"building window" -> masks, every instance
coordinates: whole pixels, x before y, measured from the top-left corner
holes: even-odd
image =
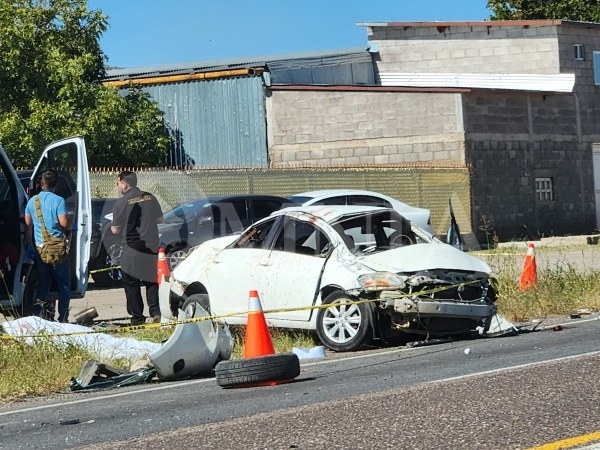
[[[578,61],[582,61],[585,59],[584,50],[584,45],[582,44],[574,44],[574,59]]]
[[[538,201],[553,201],[553,190],[552,179],[547,177],[540,177],[535,179],[536,193]]]
[[[593,59],[594,79],[594,83],[596,86],[600,86],[600,51],[594,51],[593,54]]]

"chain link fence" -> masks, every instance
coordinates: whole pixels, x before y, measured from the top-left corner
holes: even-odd
[[[246,193],[251,194],[271,194],[285,197],[304,191],[340,188],[372,190],[386,194],[411,205],[430,209],[432,225],[437,234],[444,234],[450,222],[449,198],[462,233],[471,233],[470,182],[470,172],[468,168],[351,168],[295,169],[220,169],[200,170],[145,169],[126,168],[137,173],[139,187],[154,194],[158,199],[164,211],[188,200],[214,195]],[[93,197],[118,197],[116,178],[121,169],[95,169],[90,175],[92,193]]]

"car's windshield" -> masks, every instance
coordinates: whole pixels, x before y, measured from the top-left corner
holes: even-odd
[[[382,211],[364,214],[357,214],[343,217],[332,225],[351,251],[368,253],[406,246],[426,242],[432,242],[433,237],[426,232],[413,225],[393,210]]]

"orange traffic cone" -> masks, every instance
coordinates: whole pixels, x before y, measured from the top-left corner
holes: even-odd
[[[245,333],[244,358],[249,358],[275,354],[274,348],[258,294],[256,290],[251,290],[249,294],[249,302],[247,322]]]
[[[528,250],[525,259],[522,273],[519,282],[519,290],[524,291],[530,287],[536,285],[537,281],[537,270],[534,252],[534,243],[528,243]]]
[[[165,249],[162,247],[160,247],[158,252],[157,271],[157,283],[160,285],[164,278],[170,277],[170,273],[168,263],[165,256]]]

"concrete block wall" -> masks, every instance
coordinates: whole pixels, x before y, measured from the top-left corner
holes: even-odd
[[[600,87],[594,85],[593,56],[593,51],[600,51],[600,25],[582,25],[576,26],[562,26],[558,28],[558,36],[561,65],[560,69],[562,73],[574,73],[576,77],[576,84],[575,91],[582,94],[598,94]],[[574,44],[583,44],[584,48],[584,60],[575,60]]]
[[[333,167],[419,163],[435,165],[464,164],[464,137],[460,94],[450,93],[381,92],[285,90],[274,90],[268,98],[268,150],[271,167]]]
[[[575,100],[573,95],[508,94],[465,94],[464,101],[466,140],[466,158],[472,165],[472,206],[473,230],[479,230],[484,217],[492,223],[501,241],[523,236],[523,225],[546,236],[567,233],[592,233],[595,226],[595,208],[591,143],[587,136],[580,136],[575,132],[576,126]],[[549,177],[553,180],[554,201],[538,201],[535,190],[535,177]]]
[[[518,73],[553,74],[560,73],[559,49],[556,26],[530,27],[516,25],[502,26],[487,24],[479,26],[459,25],[455,26],[375,27],[369,28],[368,35],[369,42],[378,44],[380,59],[377,63],[377,69],[382,72],[487,73]]]

